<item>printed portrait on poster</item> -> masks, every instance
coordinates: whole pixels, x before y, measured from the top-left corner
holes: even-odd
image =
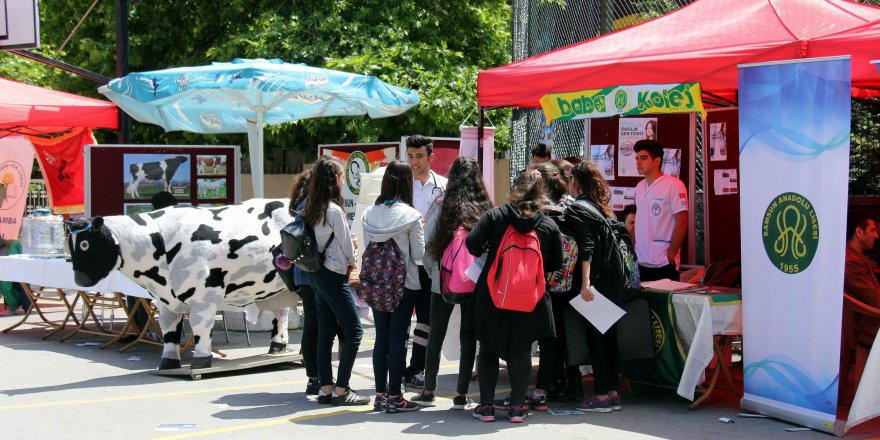
[[[722,122],[718,123],[714,123],[710,124],[710,161],[722,161],[727,159],[727,148],[726,144],[727,140],[727,131],[726,122]]]
[[[662,173],[678,178],[680,177],[681,161],[681,149],[671,149],[665,148],[663,160],[661,167]]]
[[[591,159],[605,180],[614,180],[615,145],[590,145]]]
[[[619,134],[618,176],[634,177],[639,175],[636,166],[634,146],[637,141],[644,139],[649,139],[656,140],[658,131],[657,118],[621,118],[619,121]]]

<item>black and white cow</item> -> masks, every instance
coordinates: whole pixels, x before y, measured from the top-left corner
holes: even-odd
[[[163,190],[171,192],[171,181],[180,164],[188,160],[187,156],[178,156],[176,157],[155,162],[137,163],[130,165],[129,171],[132,177],[132,181],[127,190],[132,198],[139,198],[138,188],[141,181],[146,180],[156,181],[160,180],[164,183]]]
[[[275,312],[270,353],[283,351],[287,345],[288,307],[296,305],[294,294],[288,290],[274,269],[272,251],[279,242],[279,230],[291,221],[284,199],[252,199],[238,205],[204,208],[175,206],[152,212],[127,216],[111,216],[77,220],[70,223],[71,253],[76,284],[86,287],[93,286],[116,268],[156,297],[159,312],[159,323],[164,336],[164,347],[160,369],[180,367],[179,347],[183,313],[190,312],[189,320],[195,339],[195,352],[191,369],[211,366],[211,331],[217,309],[221,302],[234,306],[256,305]]]

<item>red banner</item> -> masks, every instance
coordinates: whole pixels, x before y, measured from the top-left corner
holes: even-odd
[[[50,139],[28,136],[28,140],[32,143],[49,193],[50,204],[54,213],[59,214],[79,213],[84,212],[84,159],[83,153],[84,145],[96,143],[90,128],[78,128],[65,135]]]

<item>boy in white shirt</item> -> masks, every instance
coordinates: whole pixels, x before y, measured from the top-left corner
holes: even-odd
[[[406,143],[407,161],[413,173],[413,206],[421,215],[423,225],[430,207],[436,198],[442,195],[447,183],[447,179],[431,170],[429,165],[433,159],[433,146],[431,138],[423,135],[412,135],[407,138]],[[413,347],[410,362],[404,373],[404,384],[421,389],[425,386],[424,374],[427,342],[430,328],[431,280],[421,260],[417,262],[421,288],[415,299],[415,309],[417,324],[413,334]]]
[[[634,148],[638,173],[646,178],[636,185],[635,194],[636,204],[635,245],[642,282],[668,278],[677,281],[680,253],[688,228],[688,205],[686,188],[678,178],[664,174],[661,170],[663,158],[663,146],[656,141],[644,139],[636,142]]]

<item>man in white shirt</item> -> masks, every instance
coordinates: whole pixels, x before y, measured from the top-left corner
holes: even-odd
[[[443,194],[447,183],[447,179],[431,170],[429,165],[433,159],[433,146],[431,137],[419,135],[414,135],[407,138],[406,143],[407,159],[413,173],[413,207],[421,214],[423,223],[430,207],[436,198]],[[404,373],[404,383],[415,388],[424,388],[424,376],[426,349],[430,325],[431,280],[421,261],[417,261],[418,266],[421,289],[416,298],[415,307],[417,322],[413,335],[413,348],[409,366]]]
[[[636,213],[635,232],[635,245],[639,266],[641,281],[651,281],[666,278],[678,281],[678,266],[680,259],[680,253],[688,228],[688,210],[687,191],[680,179],[662,173],[663,147],[657,141],[644,139],[636,142],[634,148],[638,173],[646,178],[638,183],[635,190]]]

